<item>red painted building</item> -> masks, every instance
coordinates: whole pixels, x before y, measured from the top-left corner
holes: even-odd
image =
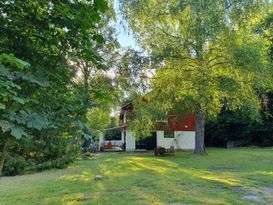
[[[193,114],[185,115],[181,115],[169,114],[167,119],[164,121],[160,120],[155,122],[155,129],[151,131],[151,136],[147,137],[144,136],[143,138],[136,140],[133,134],[127,127],[128,122],[134,117],[134,108],[131,102],[121,108],[120,116],[122,133],[122,140],[126,145],[126,150],[131,151],[129,150],[144,149],[153,149],[158,146],[168,148],[173,145],[177,149],[181,149],[190,150],[194,149],[195,145],[195,118]]]

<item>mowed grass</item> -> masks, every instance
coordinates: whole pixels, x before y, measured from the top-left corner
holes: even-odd
[[[255,148],[227,149],[208,149],[208,156],[195,156],[189,152],[176,152],[174,156],[155,157],[152,153],[103,153],[97,154],[95,158],[88,160],[80,160],[76,162],[67,169],[59,170],[51,170],[29,175],[12,177],[4,177],[0,179],[0,205],[39,204],[46,204],[50,205],[61,204],[99,204],[106,205],[115,204],[119,205],[158,204],[170,204],[174,205],[187,204],[273,204],[273,148],[267,148],[263,149]],[[104,178],[99,181],[94,181],[95,175],[100,175]]]

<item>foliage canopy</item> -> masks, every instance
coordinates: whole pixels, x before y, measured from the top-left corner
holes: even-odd
[[[269,64],[267,53],[268,49],[268,41],[262,36],[255,33],[254,27],[259,20],[263,3],[255,3],[251,1],[240,1],[208,0],[196,1],[190,0],[174,1],[132,0],[130,1],[121,1],[123,14],[131,29],[136,33],[136,37],[154,60],[157,71],[151,83],[153,91],[149,94],[150,98],[161,102],[160,108],[168,112],[174,110],[183,112],[191,110],[196,114],[196,153],[204,153],[204,128],[205,118],[217,115],[223,107],[231,110],[238,109],[244,109],[254,116],[259,114],[260,102],[257,93],[271,88],[272,70]]]

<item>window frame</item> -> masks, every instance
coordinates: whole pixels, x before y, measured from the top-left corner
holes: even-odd
[[[174,137],[174,131],[170,130],[164,130],[164,136],[164,138],[169,139],[173,139]],[[165,135],[166,134],[167,134],[166,132],[168,132],[168,134],[169,135]],[[173,135],[170,135],[171,134]]]

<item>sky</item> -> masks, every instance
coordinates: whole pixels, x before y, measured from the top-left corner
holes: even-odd
[[[116,16],[117,20],[115,23],[115,26],[117,30],[118,36],[118,40],[121,46],[124,47],[129,47],[133,48],[137,50],[140,50],[140,48],[130,32],[126,31],[123,26],[122,26],[120,22],[122,21],[122,17],[120,13],[119,14],[119,9],[118,0],[115,0],[114,4],[114,8],[116,12]]]

